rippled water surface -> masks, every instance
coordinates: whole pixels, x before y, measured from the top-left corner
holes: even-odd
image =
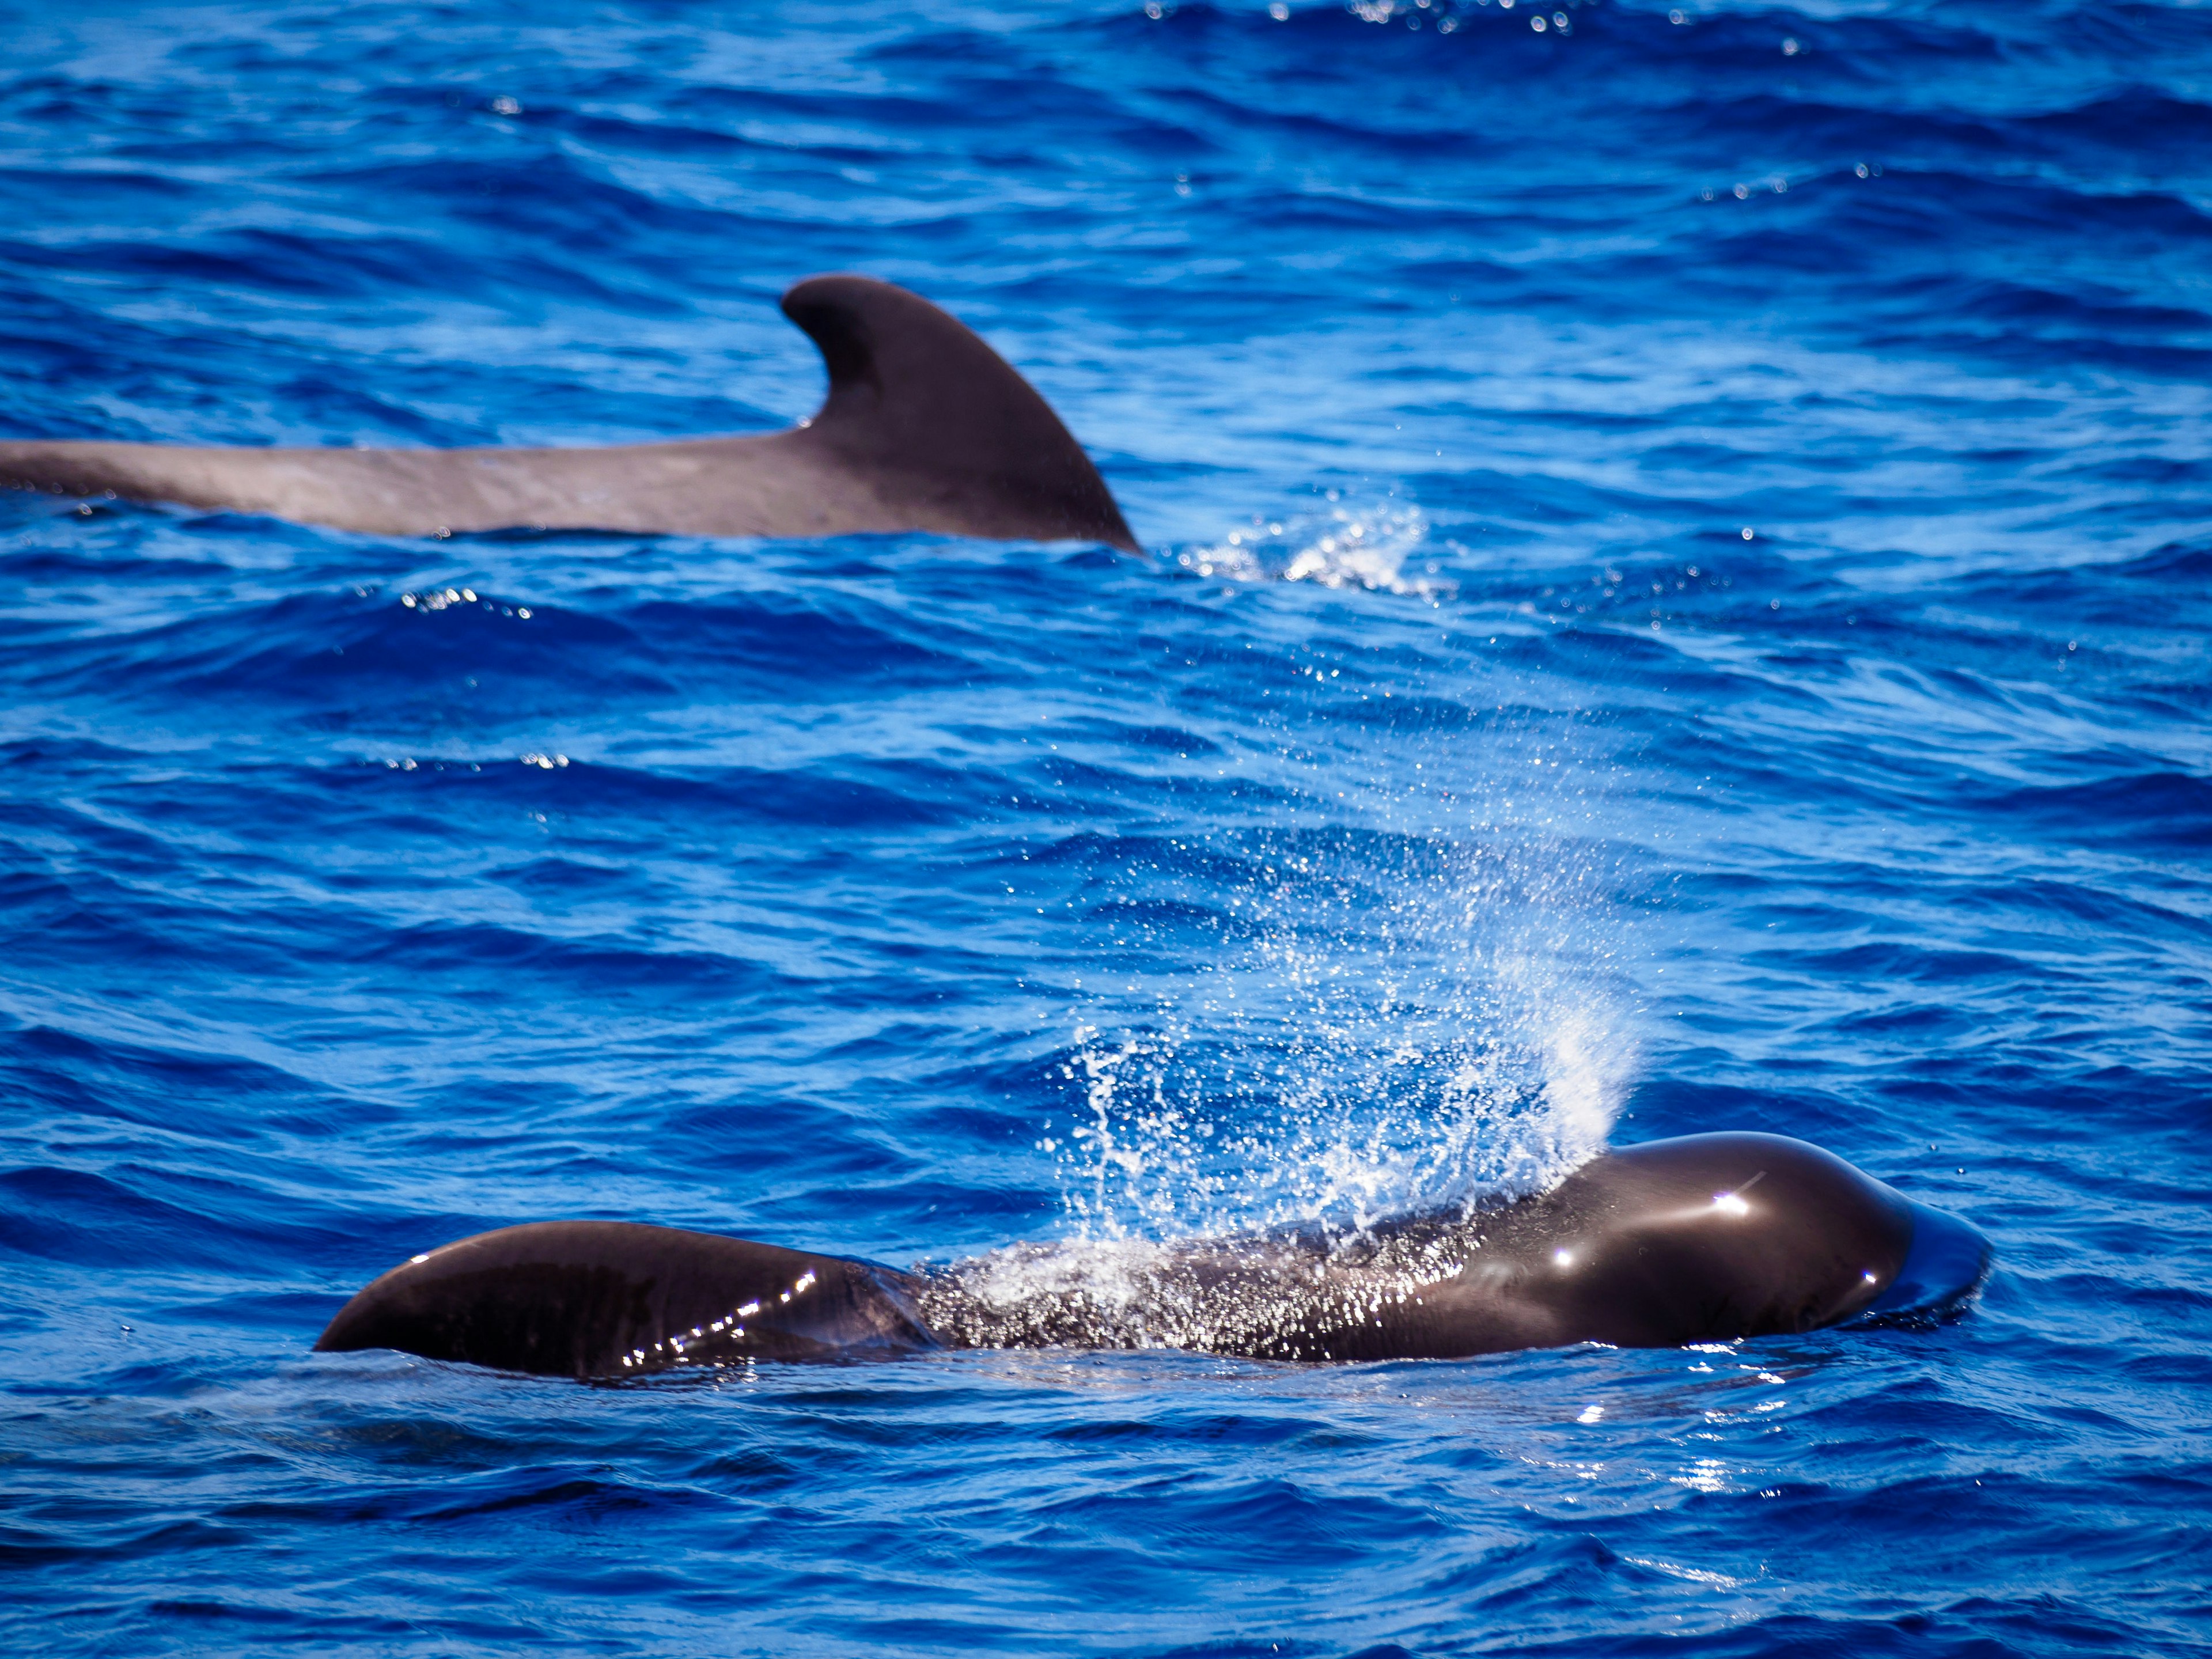
[[[16,1652],[1295,1655],[2203,1653],[2212,1647],[2212,1237],[2205,1226],[2212,999],[2212,13],[2159,4],[1249,4],[449,5],[6,6],[0,75],[0,434],[346,445],[586,442],[781,426],[815,406],[823,373],[774,298],[814,270],[869,270],[952,307],[1032,377],[1096,456],[1151,556],[913,536],[757,543],[579,535],[385,539],[124,503],[0,496],[0,1627]],[[1542,1183],[1605,1143],[1729,1127],[1811,1138],[1988,1232],[1997,1272],[1962,1321],[1672,1352],[1575,1351],[1339,1368],[1051,1350],[581,1387],[309,1346],[349,1291],[407,1254],[487,1226],[564,1215],[653,1219],[911,1263],[1016,1244],[1093,1291],[1159,1241],[1285,1220],[1356,1226]]]

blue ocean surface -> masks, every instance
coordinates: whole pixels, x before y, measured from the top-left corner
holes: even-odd
[[[866,270],[945,304],[1028,374],[1096,457],[1149,555],[914,535],[752,542],[574,533],[385,538],[177,508],[0,493],[0,1641],[19,1654],[1289,1655],[2203,1655],[2212,1638],[2212,10],[2166,3],[1435,0],[672,4],[668,0],[7,4],[0,28],[0,436],[353,446],[592,443],[781,427],[816,407],[823,372],[775,297],[811,272]],[[1604,1145],[1725,1127],[1803,1136],[1988,1234],[1995,1274],[1960,1318],[1668,1352],[1576,1348],[1446,1363],[1273,1365],[1158,1346],[696,1370],[600,1389],[310,1345],[351,1291],[406,1255],[486,1227],[562,1216],[653,1220],[894,1261],[948,1263],[1010,1243],[1094,1290],[1147,1243],[1288,1222],[1357,1226],[1542,1186]]]

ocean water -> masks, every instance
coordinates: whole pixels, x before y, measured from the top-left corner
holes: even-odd
[[[252,444],[581,443],[781,426],[814,407],[823,374],[774,297],[812,271],[866,270],[948,305],[1028,374],[1096,456],[1150,555],[910,536],[759,542],[529,533],[409,541],[124,503],[0,495],[0,1639],[22,1654],[1359,1655],[2185,1654],[2212,1650],[2212,12],[2155,3],[1244,4],[94,3],[0,10],[0,434]],[[1269,1366],[1174,1350],[977,1353],[585,1387],[309,1346],[350,1291],[408,1254],[487,1226],[570,1215],[661,1221],[913,1263],[996,1249],[1093,1291],[1164,1241],[1279,1222],[1357,1225],[1540,1186],[1607,1143],[1731,1127],[1808,1137],[1988,1233],[1996,1270],[1960,1319],[1685,1351],[1531,1352],[1453,1363]]]

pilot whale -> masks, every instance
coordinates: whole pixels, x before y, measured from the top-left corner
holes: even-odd
[[[601,447],[413,449],[202,447],[104,441],[0,441],[0,485],[252,513],[375,534],[410,536],[530,526],[714,536],[815,536],[915,530],[1000,539],[1087,540],[1139,550],[1115,500],[1093,464],[1042,398],[973,331],[916,294],[865,276],[829,275],[799,282],[781,296],[782,311],[818,346],[829,370],[829,393],[817,415],[783,433]]]
[[[1121,1265],[1111,1300],[1054,1279],[1047,1249],[1016,1250],[939,1270],[910,1270],[722,1236],[623,1222],[571,1220],[506,1227],[428,1250],[383,1274],[346,1303],[315,1344],[324,1352],[388,1349],[510,1371],[592,1380],[638,1376],[683,1365],[872,1358],[986,1346],[1167,1346],[1261,1358],[1308,1361],[1444,1358],[1586,1342],[1655,1348],[1808,1332],[1861,1316],[1941,1311],[1971,1294],[1988,1271],[1988,1242],[1965,1223],[1909,1199],[1815,1146],[1774,1134],[1728,1132],[1651,1142],[1602,1153],[1547,1192],[1471,1214],[1407,1223],[1351,1243],[1291,1233],[1165,1247]]]

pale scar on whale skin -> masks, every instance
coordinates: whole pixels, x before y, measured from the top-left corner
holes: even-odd
[[[1987,1242],[1965,1223],[1914,1202],[1819,1147],[1774,1134],[1721,1133],[1653,1142],[1600,1155],[1547,1192],[1472,1214],[1412,1220],[1345,1244],[1284,1234],[1163,1245],[1118,1263],[1112,1297],[1091,1296],[1048,1246],[1031,1246],[942,1270],[913,1271],[707,1233],[605,1220],[536,1223],[483,1233],[416,1256],[370,1283],[339,1311],[315,1346],[325,1352],[381,1348],[507,1370],[592,1380],[641,1376],[687,1364],[884,1357],[947,1348],[1162,1346],[1284,1361],[1440,1358],[1587,1342],[1650,1348],[1808,1332],[1867,1314],[1956,1305],[1978,1286],[1990,1260]]]
[[[715,536],[791,537],[911,530],[1000,539],[1093,541],[1140,550],[1097,469],[1042,398],[982,339],[951,316],[908,290],[862,276],[828,275],[798,283],[781,297],[784,313],[817,343],[829,370],[829,395],[814,417],[781,433],[602,447],[416,449],[250,448],[65,441],[0,441],[0,484],[88,497],[109,495],[271,516],[368,533],[410,536],[526,527]]]

